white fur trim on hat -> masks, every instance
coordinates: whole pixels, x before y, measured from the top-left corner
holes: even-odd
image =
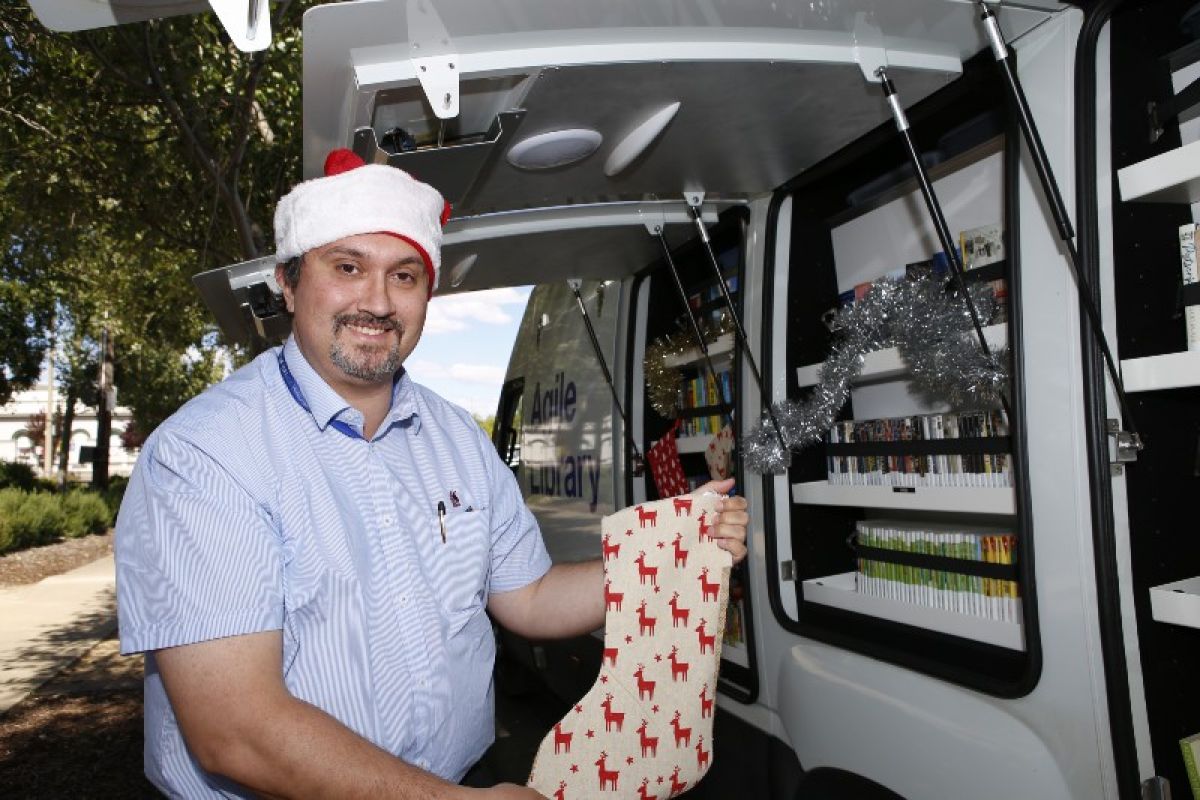
[[[427,269],[431,293],[438,283],[443,225],[450,208],[436,189],[413,178],[402,170],[384,165],[363,163],[349,151],[335,151],[326,162],[326,172],[345,170],[301,183],[279,201],[275,214],[276,259],[280,263],[343,238],[366,233],[389,233],[405,240],[421,252]]]

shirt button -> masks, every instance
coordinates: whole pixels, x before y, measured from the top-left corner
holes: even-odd
[[[424,769],[428,770],[430,766],[430,762],[426,759],[423,758],[417,761],[418,766]]]
[[[382,522],[386,525],[391,525],[394,521],[392,517],[388,516],[383,518]]]
[[[407,606],[408,602],[408,598],[405,596],[400,596],[399,601],[402,606]]]

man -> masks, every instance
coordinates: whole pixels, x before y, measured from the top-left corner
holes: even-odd
[[[412,381],[401,366],[418,342],[440,263],[441,228],[448,210],[437,191],[394,168],[363,164],[347,151],[336,151],[326,163],[327,176],[303,183],[282,199],[276,212],[277,272],[294,328],[290,339],[184,406],[147,439],[116,525],[121,651],[146,653],[145,766],[149,779],[171,796],[388,798],[539,797],[528,788],[510,785],[476,790],[456,784],[493,741],[493,640],[486,610],[500,624],[531,640],[580,635],[604,623],[601,562],[551,566],[536,525],[510,472],[468,414]],[[737,560],[745,556],[745,502],[727,498],[715,532]]]

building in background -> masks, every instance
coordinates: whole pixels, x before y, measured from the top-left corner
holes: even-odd
[[[16,394],[11,402],[0,407],[0,461],[25,463],[33,467],[39,476],[47,477],[44,472],[44,437],[41,420],[45,417],[47,425],[64,411],[65,398],[56,391],[54,412],[45,416],[47,409],[47,385],[41,383],[31,389]],[[71,432],[67,474],[70,481],[89,482],[92,477],[91,455],[96,445],[97,423],[97,410],[76,402]],[[127,452],[122,443],[122,433],[133,418],[129,408],[118,406],[113,410],[109,451],[109,475],[129,476],[137,457],[137,451]],[[57,474],[60,443],[56,440],[52,443],[55,450],[54,473]]]

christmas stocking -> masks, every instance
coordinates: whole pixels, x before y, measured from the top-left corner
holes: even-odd
[[[701,779],[711,765],[713,713],[732,558],[707,535],[716,516],[717,494],[699,496],[681,496],[629,508],[604,518],[601,525],[605,580],[606,621],[602,667],[596,684],[548,734],[539,747],[528,785],[554,800],[589,798],[661,800],[678,795]]]

